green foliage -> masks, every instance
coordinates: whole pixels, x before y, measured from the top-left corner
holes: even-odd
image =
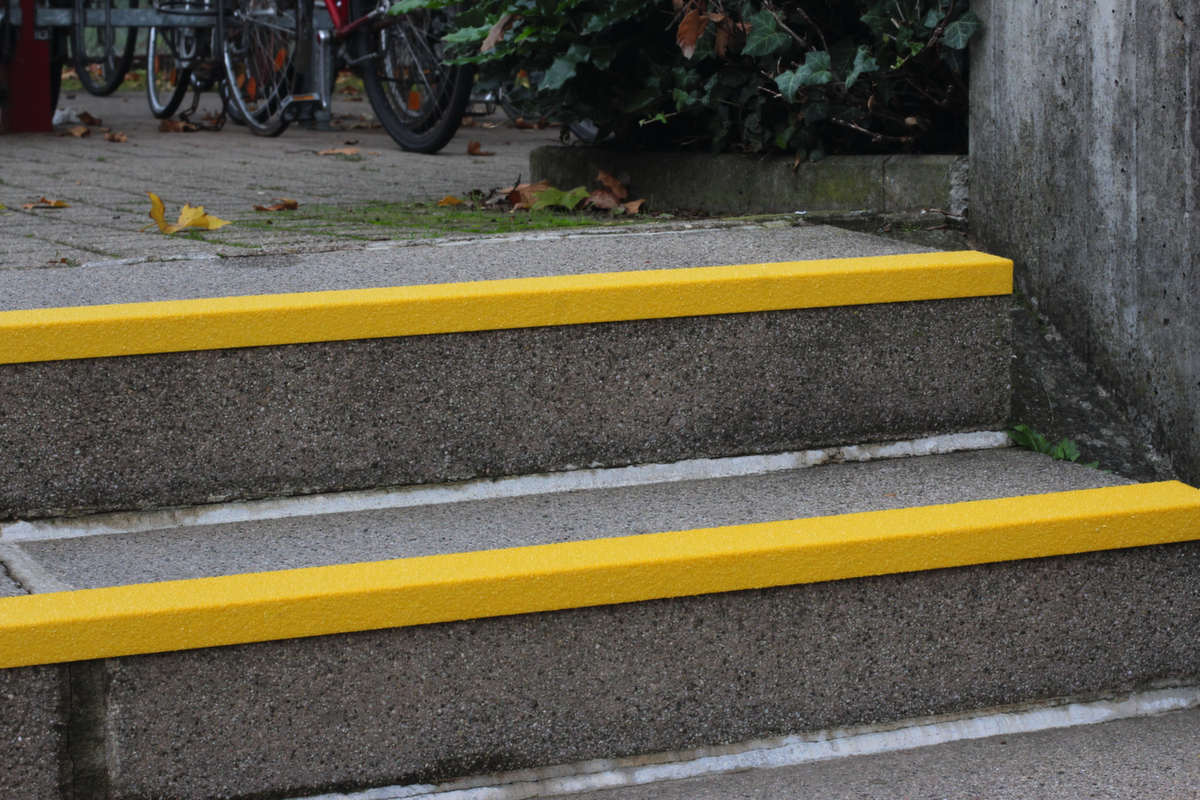
[[[1019,446],[1041,453],[1049,455],[1054,459],[1072,462],[1078,462],[1082,455],[1074,442],[1070,439],[1064,438],[1057,444],[1053,444],[1043,435],[1027,425],[1022,424],[1015,426],[1007,432],[1010,439]],[[1098,461],[1094,461],[1085,465],[1094,468],[1098,466]]]
[[[564,122],[592,119],[604,138],[611,134],[623,145],[688,147],[755,152],[783,150],[811,158],[845,152],[963,152],[966,146],[967,90],[965,48],[982,23],[965,0],[478,0],[457,13],[446,40],[456,62],[479,64],[482,89],[513,82],[522,72],[535,80],[518,82],[510,97],[525,113]],[[401,0],[392,12],[450,6],[449,0]]]

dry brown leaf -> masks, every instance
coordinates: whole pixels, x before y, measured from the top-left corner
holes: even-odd
[[[500,192],[507,195],[508,201],[513,208],[527,208],[532,205],[537,194],[546,189],[551,188],[549,180],[542,180],[535,184],[524,183]]]
[[[344,155],[349,156],[358,155],[361,151],[361,149],[356,147],[342,147],[340,148],[334,148],[323,150],[317,152],[318,155]]]
[[[179,120],[166,119],[161,121],[159,128],[159,132],[175,133],[192,132],[196,131],[200,128],[196,124]]]
[[[727,52],[732,36],[731,32],[726,25],[719,25],[716,29],[714,40],[714,48],[718,57],[723,60],[728,60]]]
[[[480,48],[480,52],[485,52],[493,48],[502,40],[505,33],[517,19],[520,19],[522,15],[510,12],[501,16],[489,31]]]
[[[26,203],[22,205],[22,209],[28,210],[31,209],[57,208],[67,208],[71,206],[60,200],[52,200],[42,196],[38,201]]]
[[[473,117],[469,116],[464,116],[460,124],[460,127],[475,127],[476,123]]]
[[[149,215],[154,222],[140,230],[144,231],[155,223],[163,234],[173,234],[188,228],[197,228],[214,230],[232,223],[204,213],[204,207],[193,207],[186,203],[180,213],[178,223],[170,224],[165,221],[165,207],[163,201],[155,194],[147,192],[151,199],[152,207]]]
[[[628,193],[626,186],[618,179],[604,171],[599,171],[597,179],[605,185],[617,198],[624,199],[627,197]]]
[[[525,121],[523,117],[518,117],[511,122],[513,126],[519,129],[537,129],[537,125]]]
[[[253,205],[254,210],[266,212],[291,211],[298,209],[298,201],[288,198],[272,198],[273,202],[271,206]]]
[[[82,125],[80,126],[75,126],[65,131],[60,132],[55,135],[59,137],[68,136],[73,136],[77,138],[82,138],[90,136],[90,129]]]
[[[453,206],[463,204],[464,201],[448,194],[436,204],[439,206]]]
[[[626,212],[630,214],[638,214],[645,202],[644,198],[632,201],[622,204],[622,205]]]
[[[122,132],[114,133],[110,132],[105,134],[105,140],[109,142],[118,143],[127,143],[128,140],[126,135]]]
[[[591,207],[602,209],[612,209],[622,204],[620,200],[612,191],[605,188],[593,191],[589,196],[588,200]]]
[[[86,126],[99,126],[102,124],[102,120],[92,115],[88,112],[85,111],[78,114],[79,122]]]
[[[476,141],[470,141],[467,148],[467,154],[474,156],[490,156],[495,154],[492,152],[482,150],[482,146],[480,142]]]
[[[680,47],[685,58],[689,59],[693,56],[698,40],[704,33],[709,21],[699,10],[694,8],[680,22],[677,33],[677,42]]]

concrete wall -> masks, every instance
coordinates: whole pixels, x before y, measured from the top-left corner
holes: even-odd
[[[1196,261],[1200,232],[1193,215],[1197,202],[1200,128],[1193,123],[1200,55],[1194,40],[1200,29],[1200,5],[1191,0],[1040,0],[974,0],[971,7],[985,20],[985,31],[972,48],[971,200],[972,230],[982,249],[1015,259],[1018,279],[1040,309],[1147,425],[1183,480],[1200,485],[1200,273]]]

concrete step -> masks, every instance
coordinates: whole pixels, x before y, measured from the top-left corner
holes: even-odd
[[[775,229],[749,228],[662,229],[433,242],[353,254],[335,253],[252,260],[216,259],[160,265],[118,263],[77,270],[17,271],[0,289],[0,519],[27,519],[557,471],[765,453],[997,429],[1008,415],[1011,263],[978,253],[935,253],[822,226]]]
[[[1175,483],[1133,485],[1115,476],[1022,451],[994,449],[792,469],[836,454],[804,454],[510,479],[328,498],[305,498],[73,520],[17,522],[0,528],[0,546],[11,577],[34,593],[0,600],[0,738],[8,743],[0,787],[19,786],[22,797],[60,797],[67,783],[76,797],[238,798],[313,795],[703,747],[1135,687],[1200,674],[1200,597],[1193,580],[1200,563],[1200,491]],[[909,442],[908,453],[938,448]]]

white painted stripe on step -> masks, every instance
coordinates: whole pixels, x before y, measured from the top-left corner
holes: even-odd
[[[434,485],[356,491],[99,515],[89,517],[20,521],[0,526],[0,542],[37,541],[177,528],[183,527],[420,506],[576,491],[627,487],[672,482],[766,474],[843,461],[866,461],[1005,447],[1010,443],[1005,432],[988,431],[945,435],[898,442],[857,445],[767,455],[689,460],[666,464],[647,464],[616,468],[572,469],[567,471]]]
[[[305,800],[407,800],[411,798],[435,798],[439,800],[522,800],[745,771],[790,766],[845,757],[877,754],[980,738],[1036,732],[1153,715],[1200,706],[1200,687],[1182,687],[1133,693],[1120,699],[1032,706],[1013,711],[944,716],[891,724],[825,731],[812,734],[622,759],[601,760],[450,781],[442,784],[387,787],[346,794],[323,794]]]

